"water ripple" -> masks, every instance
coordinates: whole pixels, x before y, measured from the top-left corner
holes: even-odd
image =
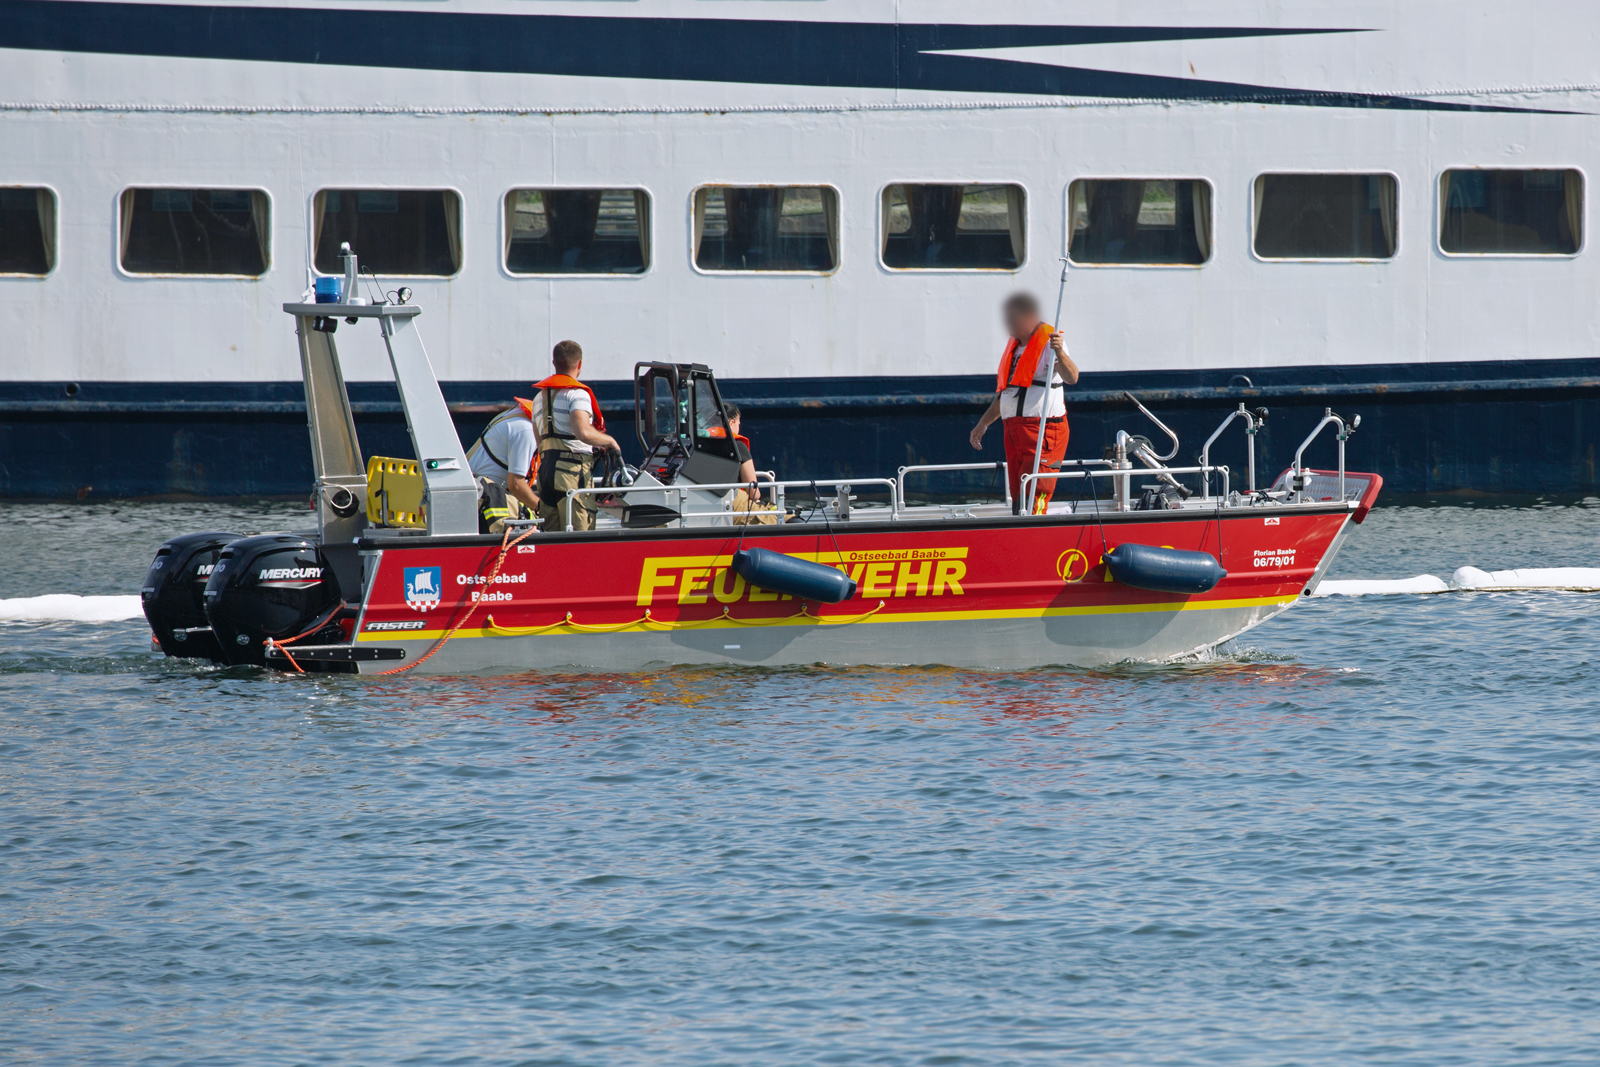
[[[12,623],[0,637],[0,1049],[28,1064],[939,1064],[1582,1064],[1600,1048],[1600,857],[1595,597],[1553,593],[1307,601],[1235,647],[1184,663],[1103,670],[689,669],[613,677],[560,674],[428,679],[299,678],[160,661],[140,624]],[[1338,562],[1336,576],[1379,578],[1550,555],[1549,565],[1594,565],[1594,513],[1586,509],[1406,509],[1376,512]],[[278,510],[142,504],[110,513],[71,508],[73,536],[39,573],[5,575],[2,594],[117,593],[137,583],[151,545],[173,526],[283,522]],[[8,537],[48,537],[50,509],[39,505]],[[108,564],[83,529],[118,542]]]

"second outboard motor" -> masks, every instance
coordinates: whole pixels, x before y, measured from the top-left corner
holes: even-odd
[[[141,596],[143,610],[161,649],[169,657],[207,658],[221,662],[223,657],[205,613],[204,600],[205,586],[219,555],[227,544],[239,539],[241,535],[227,532],[205,532],[184,535],[170,539],[159,548],[143,585]]]
[[[299,535],[271,534],[237,540],[223,550],[205,588],[205,611],[226,663],[264,665],[266,639],[283,640],[318,630],[304,638],[306,644],[344,643],[344,630],[333,621],[343,605],[338,579],[317,544]]]
[[[1103,556],[1113,578],[1126,585],[1143,590],[1183,594],[1207,593],[1228,575],[1215,557],[1205,552],[1170,549],[1139,544],[1125,543]]]
[[[837,568],[797,558],[760,548],[751,548],[736,552],[732,558],[731,568],[749,584],[764,589],[822,603],[840,603],[853,597],[857,590],[857,583]]]

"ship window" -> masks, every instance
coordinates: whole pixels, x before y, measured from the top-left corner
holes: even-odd
[[[264,274],[270,265],[270,200],[263,190],[157,189],[139,188],[123,190],[120,202],[120,263],[129,273],[256,276]]]
[[[1276,259],[1386,259],[1394,256],[1397,248],[1397,180],[1389,174],[1268,174],[1257,176],[1254,185],[1254,250],[1258,257]]]
[[[1188,179],[1132,179],[1098,180],[1083,179],[1072,182],[1069,191],[1069,215],[1071,222],[1070,259],[1078,264],[1199,265],[1210,259],[1212,243],[1212,190],[1208,181]]]
[[[56,234],[56,199],[53,191],[43,188],[14,187],[0,189],[0,274],[45,275],[54,267]]]
[[[819,186],[760,187],[714,186],[697,189],[694,199],[694,253],[696,266],[707,271],[832,271],[838,266],[839,220],[837,191]]]
[[[1582,246],[1584,178],[1577,170],[1452,170],[1444,172],[1440,180],[1441,225],[1440,246],[1443,252],[1454,254],[1572,255]]]
[[[348,241],[363,270],[390,276],[452,276],[460,270],[462,262],[460,196],[451,190],[368,190],[336,189],[318,191],[313,201],[314,267],[323,274],[336,274],[344,271],[339,247]]]
[[[882,193],[882,230],[881,251],[884,264],[893,269],[976,269],[1015,270],[1025,260],[1025,191],[1018,185],[898,184],[888,186]]]
[[[637,274],[647,270],[650,260],[650,198],[642,189],[516,189],[505,198],[505,261],[507,270],[516,274]]]

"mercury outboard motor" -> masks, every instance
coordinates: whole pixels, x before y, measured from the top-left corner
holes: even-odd
[[[205,612],[226,663],[264,665],[266,641],[301,637],[308,644],[343,643],[347,636],[334,620],[343,606],[338,579],[318,545],[300,535],[270,534],[234,541],[223,550],[208,581],[204,592]]]
[[[224,659],[205,613],[204,594],[206,583],[222,549],[242,535],[225,532],[206,532],[185,535],[168,540],[160,547],[144,582],[141,594],[143,610],[161,649],[169,657],[208,658],[220,662]]]

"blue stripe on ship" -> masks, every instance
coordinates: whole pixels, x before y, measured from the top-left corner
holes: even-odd
[[[1002,93],[1025,95],[1266,103],[1322,107],[1454,111],[1530,112],[1541,109],[1498,107],[1388,95],[1313,91],[1079,68],[992,58],[932,54],[946,50],[1304,35],[1371,31],[1321,28],[1042,26],[806,22],[760,19],[611,17],[82,2],[75,0],[0,0],[0,48],[370,67],[802,86]]]
[[[1593,493],[1600,440],[1600,360],[1584,359],[1087,374],[1069,394],[1072,457],[1098,457],[1119,429],[1148,434],[1152,430],[1120,395],[1133,389],[1180,433],[1186,462],[1231,408],[1242,402],[1272,411],[1257,447],[1263,481],[1280,471],[1327,406],[1364,420],[1349,444],[1349,468],[1380,472],[1393,492]],[[300,383],[204,383],[0,382],[0,497],[304,495],[310,485],[310,457]],[[759,464],[791,477],[884,476],[904,464],[997,460],[1002,453],[997,429],[978,454],[965,441],[993,387],[988,377],[726,379],[723,393],[743,406]],[[410,456],[411,448],[392,383],[351,383],[362,447],[368,455]],[[522,382],[445,382],[464,443],[473,440],[487,419],[526,387]],[[595,387],[614,430],[632,456],[640,452],[631,426],[632,392],[628,382],[598,382]],[[1212,457],[1235,466],[1235,485],[1243,478],[1243,435],[1230,431]],[[1316,466],[1333,466],[1333,445],[1325,438],[1307,457]]]

